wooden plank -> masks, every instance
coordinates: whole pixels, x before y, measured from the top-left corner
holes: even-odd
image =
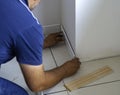
[[[93,71],[93,72],[86,75],[77,79],[70,82],[64,85],[66,88],[67,89],[70,91],[77,89],[86,85],[99,79],[113,72],[113,71],[110,67],[106,66],[104,67],[103,67],[95,71]]]

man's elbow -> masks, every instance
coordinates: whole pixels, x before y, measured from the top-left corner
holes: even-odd
[[[42,87],[33,87],[31,88],[30,86],[29,88],[32,92],[36,92],[43,91]]]
[[[47,89],[47,86],[43,84],[38,85],[28,86],[31,91],[33,92],[37,92],[42,91]]]

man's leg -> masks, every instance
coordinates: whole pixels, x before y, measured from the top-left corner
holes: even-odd
[[[4,79],[0,77],[0,95],[28,95],[28,94],[23,88],[12,82],[8,80]]]

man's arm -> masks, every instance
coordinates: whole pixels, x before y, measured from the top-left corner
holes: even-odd
[[[54,69],[48,71],[44,71],[44,67],[43,65],[35,66],[24,64],[22,64],[20,65],[23,72],[23,74],[25,78],[25,80],[28,86],[31,90],[35,92],[38,91],[42,91],[51,87],[52,87],[58,83],[64,78],[68,77],[76,73],[80,66],[80,63],[78,59],[76,57],[75,59],[68,61],[64,64],[61,66]]]

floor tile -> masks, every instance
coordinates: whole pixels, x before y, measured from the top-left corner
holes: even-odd
[[[67,91],[63,92],[56,93],[50,94],[46,94],[49,95],[68,95]]]
[[[45,91],[44,90],[44,94],[54,93],[66,90],[64,86],[63,87],[64,84],[62,80],[60,83],[59,83],[55,86]]]
[[[55,60],[55,61],[58,67],[59,66],[63,64],[63,63],[70,59],[70,57],[66,47],[65,44],[61,43],[63,44],[60,44],[56,46],[51,48],[52,55],[54,56]],[[52,88],[47,90],[48,91],[43,92],[46,94],[47,93],[51,93],[61,91],[63,91],[67,89],[63,86],[64,84],[62,80],[59,84]]]
[[[77,72],[79,73],[77,73],[71,77],[64,79],[65,84],[66,83],[70,81],[78,78],[85,75],[98,69],[107,65],[112,68],[114,72],[111,74],[107,76],[105,76],[105,77],[98,80],[88,85],[93,85],[103,83],[110,82],[118,80],[120,80],[120,68],[119,70],[120,64],[120,56],[117,57],[115,57],[104,59],[98,60],[87,62],[83,62],[79,71]],[[52,51],[55,57],[56,61],[59,67],[60,64],[61,65],[66,61],[72,58],[70,57],[72,56],[70,56],[68,51],[65,45],[64,44],[60,44],[62,45],[59,45],[55,47],[52,48]]]
[[[0,71],[0,75],[1,77],[9,80],[17,84],[25,89],[30,95],[34,95],[35,94],[31,92],[28,88],[24,80],[22,73],[18,64],[16,60],[16,58],[14,58],[14,59],[10,61],[5,64],[3,64]]]
[[[45,70],[49,70],[57,67],[56,66],[56,65],[53,58],[51,54],[51,52],[49,48],[45,49],[43,51],[43,63]]]
[[[119,58],[118,57],[116,58],[111,58],[99,60],[94,61],[90,62],[82,63],[81,67],[77,74],[69,78],[65,79],[64,78],[65,83],[66,83],[72,80],[77,79],[82,76],[87,75],[87,74],[92,72],[98,69],[107,65],[108,66],[113,69],[113,73],[104,77],[100,79],[95,81],[95,82],[88,84],[91,85],[102,83],[113,81],[118,80],[120,80],[120,71],[119,66],[120,68],[120,62],[118,62],[115,60]]]
[[[6,78],[9,80],[14,82],[25,88],[26,88],[26,86],[22,73],[18,64],[15,58],[14,59],[7,63],[2,65],[0,75],[1,77]]]
[[[21,71],[19,66],[15,58],[14,59],[10,61],[5,64],[2,64],[1,67],[0,72],[0,76],[5,77],[3,78],[8,78],[9,80],[14,81],[14,80],[19,78],[19,74],[21,74]],[[17,74],[18,74],[18,75],[17,76]]]
[[[65,44],[66,43],[60,43],[62,44],[58,44],[58,45],[53,47],[52,50],[54,56],[57,64],[59,66],[63,64],[67,61],[73,58],[71,57],[67,48]]]
[[[56,68],[56,66],[55,62],[53,58],[53,54],[52,56],[50,49],[45,49],[43,52],[43,62],[45,70],[49,70],[55,68]],[[44,94],[56,92],[65,90],[66,89],[62,86],[64,85],[63,81],[62,81],[55,86],[49,89],[44,91]]]
[[[120,95],[120,81],[116,82],[114,82],[106,84],[99,85],[90,87],[82,88],[78,90],[75,90],[71,92],[69,92],[69,95]]]

